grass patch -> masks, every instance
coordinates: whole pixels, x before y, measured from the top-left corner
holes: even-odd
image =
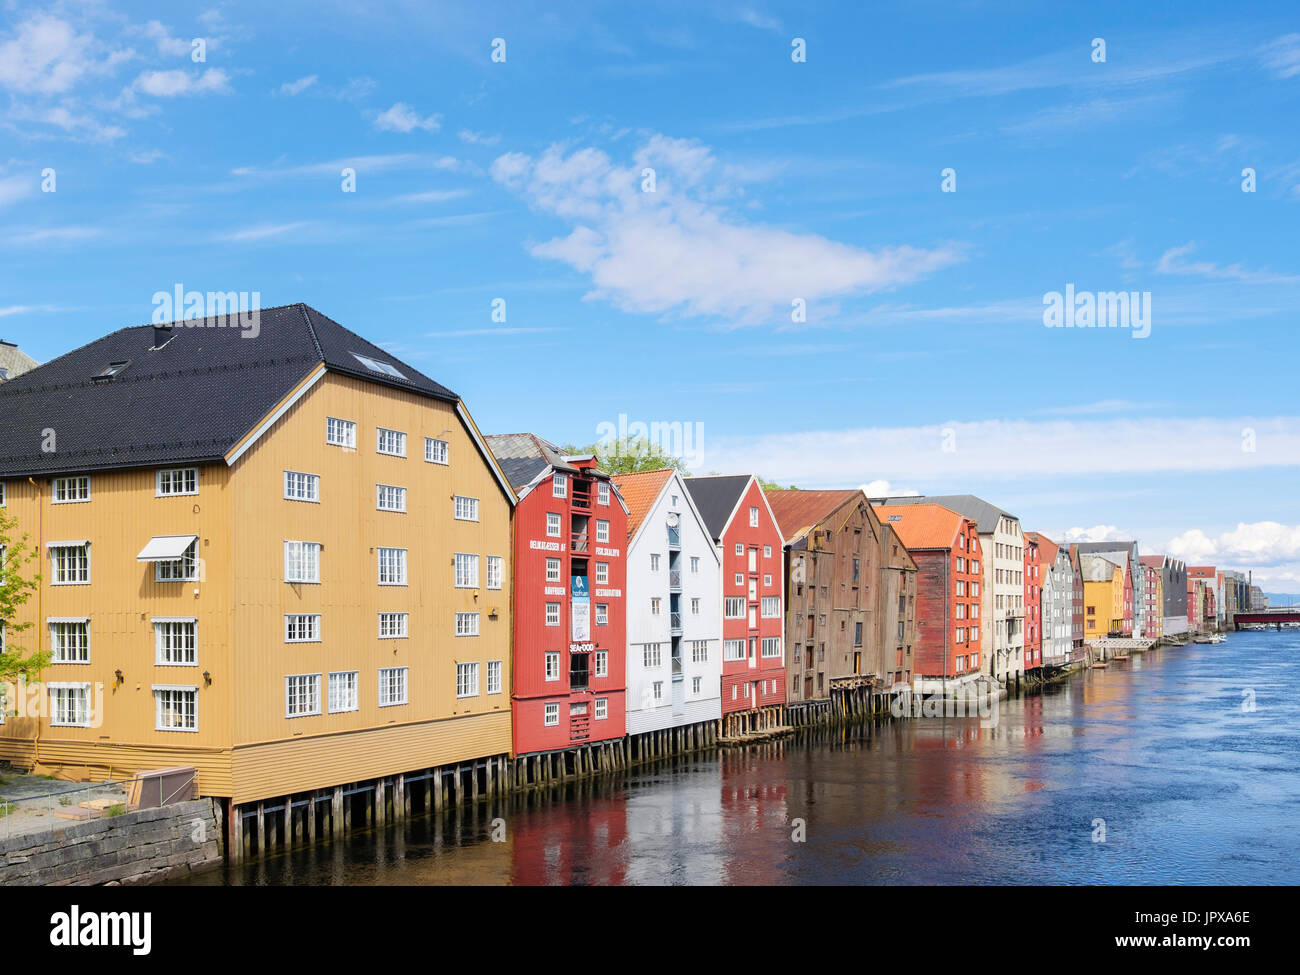
[[[123,815],[126,811],[126,805],[120,803],[106,807],[102,813],[102,817],[114,817]]]

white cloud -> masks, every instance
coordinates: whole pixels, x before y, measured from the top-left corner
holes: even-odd
[[[130,51],[108,51],[89,33],[78,34],[71,24],[52,15],[38,14],[19,24],[11,38],[0,42],[0,87],[27,94],[61,94],[69,91],[86,75],[99,73],[109,69],[130,55]]]
[[[102,229],[97,227],[77,226],[65,226],[67,227],[44,228],[16,231],[0,238],[0,245],[15,246],[27,246],[51,243],[69,243],[92,239],[102,235]]]
[[[507,152],[493,163],[492,177],[530,201],[538,209],[572,223],[570,234],[531,247],[534,256],[558,260],[590,276],[593,288],[586,297],[607,300],[626,311],[642,313],[678,313],[722,319],[737,325],[776,320],[788,323],[795,298],[812,304],[833,297],[868,293],[913,282],[962,259],[960,247],[926,249],[903,245],[868,251],[812,234],[744,223],[724,211],[715,201],[743,193],[743,172],[720,165],[706,146],[659,136],[649,140],[634,154],[632,166],[617,166],[601,149],[585,148],[568,153],[554,145],[537,158]],[[655,168],[655,192],[643,192],[643,169]]]
[[[224,94],[230,92],[229,77],[222,68],[208,68],[200,74],[195,74],[179,69],[143,72],[136,78],[132,86],[133,90],[157,97],[172,97],[205,94]]]
[[[888,480],[877,479],[861,485],[861,489],[868,498],[886,498],[919,496],[920,492],[913,489],[903,489],[894,487]]]
[[[1132,533],[1120,529],[1113,525],[1096,525],[1091,527],[1073,527],[1065,531],[1062,535],[1061,541],[1066,544],[1084,542],[1125,541],[1131,542],[1134,537]]]
[[[472,144],[489,146],[497,144],[500,140],[500,135],[490,135],[465,129],[461,129],[457,136],[464,142],[468,144]]]
[[[277,94],[290,97],[297,95],[316,84],[318,80],[318,76],[314,74],[297,79],[298,80],[282,84],[276,91]]]
[[[1300,33],[1293,33],[1282,36],[1266,46],[1261,53],[1264,63],[1276,78],[1285,79],[1300,75]]]
[[[1300,466],[1300,417],[1248,418],[1167,418],[1148,416],[1137,419],[986,420],[908,427],[881,427],[711,438],[707,466],[716,470],[762,469],[773,479],[808,486],[858,484],[874,479],[919,483],[936,493],[950,493],[975,480],[1013,482],[1029,477],[1087,477],[1107,474],[1246,469]],[[1253,431],[1255,450],[1242,450],[1251,444],[1246,431]],[[1198,443],[1197,451],[1186,450],[1187,443]]]
[[[0,207],[6,206],[24,198],[34,195],[38,188],[38,178],[33,174],[31,175],[16,175],[4,177],[0,177]]]
[[[1210,537],[1199,529],[1191,529],[1170,540],[1166,547],[1168,554],[1190,563],[1224,565],[1232,566],[1238,564],[1253,567],[1277,567],[1300,561],[1300,527],[1269,521],[1250,523],[1240,522],[1235,529]]]
[[[1197,247],[1193,241],[1184,245],[1167,250],[1156,263],[1155,270],[1162,274],[1192,275],[1219,280],[1232,280],[1263,284],[1292,284],[1300,282],[1300,276],[1279,274],[1265,270],[1251,270],[1243,267],[1240,263],[1224,266],[1205,261],[1189,261],[1185,258]]]
[[[177,37],[172,36],[167,28],[160,22],[156,20],[151,20],[137,30],[141,35],[154,42],[160,55],[167,57],[178,57],[190,55],[192,48],[191,41]]]
[[[262,224],[216,236],[217,240],[227,242],[253,242],[281,236],[309,226],[309,222],[300,221],[280,224]]]
[[[398,102],[376,117],[375,126],[381,130],[408,133],[418,128],[427,131],[437,131],[440,127],[441,116],[434,114],[422,118],[408,105],[402,102]]]

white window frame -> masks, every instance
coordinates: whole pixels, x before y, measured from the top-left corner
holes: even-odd
[[[51,653],[50,663],[64,665],[88,665],[91,661],[91,626],[89,617],[77,617],[57,618],[53,617],[46,620],[49,634]],[[56,638],[56,632],[84,634],[84,644],[78,639],[73,655],[67,655],[67,650],[71,641]]]
[[[153,617],[151,621],[155,635],[155,666],[175,666],[198,667],[198,659],[197,617]],[[180,659],[167,659],[164,637],[165,630],[170,627],[184,627],[189,626],[192,636],[193,647],[180,647]],[[191,659],[183,659],[186,655]]]
[[[327,709],[329,714],[354,712],[359,710],[359,670],[329,672],[327,679]],[[336,707],[336,699],[343,696],[336,694],[336,678],[349,678],[343,686],[343,690],[351,693]]]
[[[320,503],[319,494],[319,475],[290,470],[283,470],[283,496],[285,500],[312,503]]]
[[[376,427],[376,454],[406,458],[406,433],[388,428]]]
[[[298,540],[284,540],[284,579],[285,583],[320,584],[321,578],[321,543]],[[294,575],[290,569],[315,570],[303,572],[300,577]],[[296,551],[297,557],[291,557],[291,551]],[[290,548],[297,545],[297,549]]]
[[[608,482],[604,481],[597,481],[597,504],[607,506],[610,504],[610,486]]]
[[[561,559],[547,557],[545,567],[545,582],[558,582],[562,581],[562,564]]]
[[[479,589],[479,555],[472,553],[464,553],[456,552],[454,556],[454,588],[471,589]]]
[[[487,660],[486,677],[486,693],[490,695],[502,693],[503,660]]]
[[[322,628],[321,614],[295,613],[284,615],[284,642],[288,644],[293,643],[313,643],[322,642],[321,632]],[[311,621],[307,625],[307,630],[315,635],[301,638],[293,638],[292,633],[296,624],[300,626],[302,620]]]
[[[595,698],[594,720],[607,720],[608,716],[608,698]]]
[[[761,598],[761,617],[767,619],[780,618],[780,598],[775,596],[765,596]]]
[[[199,494],[198,483],[198,467],[163,468],[156,471],[155,484],[155,497],[195,496]],[[169,482],[174,483],[178,474],[185,483],[192,477],[193,481],[193,488],[163,491],[164,479],[165,474]]]
[[[406,504],[407,489],[404,487],[380,483],[376,485],[376,510],[404,513],[408,510]],[[395,500],[396,504],[384,505],[386,494],[390,501]]]
[[[425,462],[449,466],[449,442],[435,438],[425,437]],[[441,445],[440,449],[437,445]]]
[[[377,547],[376,551],[377,561],[377,580],[379,586],[408,586],[407,548]],[[397,579],[384,580],[386,554],[395,560],[393,567],[396,571]]]
[[[551,537],[558,538],[562,537],[562,519],[560,514],[555,512],[546,512],[546,533],[547,537]]]
[[[90,727],[91,719],[91,682],[50,682],[45,685],[47,690],[47,701],[49,705],[49,721],[51,726],[58,727]],[[77,691],[82,699],[80,703],[84,706],[84,717],[80,720],[55,720],[59,712],[50,696],[56,691],[63,692]]]
[[[560,679],[560,653],[555,651],[544,652],[544,680],[547,682],[558,682]]]
[[[594,651],[594,660],[593,673],[594,677],[609,677],[609,666],[608,662],[609,654],[607,650]]]
[[[544,705],[544,727],[555,727],[559,725],[559,703],[549,703]]]
[[[595,613],[595,625],[601,626],[608,625],[608,614],[609,604],[605,603],[597,603]]]
[[[759,527],[759,508],[756,506],[750,506],[749,511],[749,527]]]
[[[456,695],[458,699],[474,697],[479,696],[478,667],[478,662],[456,663]]]
[[[78,544],[49,546],[48,550],[51,563],[51,586],[80,585],[89,585],[91,581],[91,546],[89,542]],[[65,568],[69,558],[57,557],[55,553],[74,553],[72,557],[77,559],[77,579],[60,578],[60,575],[67,576],[67,571],[60,572],[60,564]],[[80,557],[78,553],[84,553],[84,578],[80,578]]]
[[[409,614],[405,612],[378,612],[378,639],[404,639],[409,638]],[[387,628],[391,631],[385,634],[385,624],[386,620],[391,625]]]
[[[746,639],[741,638],[734,639],[725,639],[723,642],[723,660],[728,662],[743,661],[747,659]]]
[[[456,612],[455,617],[455,636],[460,637],[472,637],[480,635],[479,620],[480,614],[476,612]]]
[[[356,449],[356,434],[357,426],[356,422],[334,417],[327,417],[327,428],[326,441],[327,445],[333,445],[342,447],[346,449]],[[341,434],[341,439],[331,436],[332,432]],[[331,424],[338,425],[332,429]]]
[[[285,718],[292,718],[316,716],[321,714],[321,674],[317,673],[309,674],[294,674],[285,676]],[[305,679],[309,682],[306,686],[314,689],[314,710],[293,712],[291,708],[291,681],[300,681]]]
[[[598,562],[595,563],[595,583],[598,585],[607,585],[609,581],[609,574],[610,564],[606,562]]]
[[[503,557],[499,556],[489,555],[485,557],[486,563],[486,588],[490,590],[499,590],[503,588]]]
[[[479,498],[457,495],[453,496],[454,520],[479,522]]]
[[[781,637],[775,636],[762,637],[760,656],[765,659],[781,658],[782,654]]]
[[[409,687],[408,674],[409,668],[405,666],[379,668],[378,675],[378,707],[400,706],[409,704]],[[391,698],[386,695],[394,692],[394,678],[398,678],[395,685],[400,696]]]
[[[59,504],[86,503],[91,500],[91,485],[89,475],[71,475],[53,478],[51,488],[51,504]],[[74,496],[57,497],[61,492],[66,495],[70,493],[68,489],[70,485],[75,487]],[[81,487],[84,487],[84,496],[81,495]]]
[[[643,645],[643,667],[648,669],[662,666],[662,643],[648,643]]]
[[[659,553],[650,553],[650,571],[656,573],[660,571],[661,558]]]
[[[155,731],[162,732],[198,733],[198,687],[193,685],[183,685],[153,684],[152,689],[155,705]],[[191,718],[192,722],[191,726],[168,726],[163,723],[163,694],[179,694],[192,695],[193,707]],[[173,710],[173,714],[184,713]]]
[[[744,619],[746,616],[745,609],[746,601],[744,597],[733,597],[729,596],[724,598],[724,619]],[[738,607],[740,612],[736,613],[732,611],[734,607]]]
[[[610,539],[610,523],[608,520],[596,519],[596,543],[608,543]]]
[[[553,475],[552,484],[554,498],[567,498],[568,494],[568,475],[558,472]]]
[[[561,626],[561,603],[557,602],[547,602],[545,605],[545,626]]]
[[[186,549],[181,558],[177,560],[161,560],[154,562],[156,583],[190,582],[201,580],[201,561],[197,554],[197,538]]]

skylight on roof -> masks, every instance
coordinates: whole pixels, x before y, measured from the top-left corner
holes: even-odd
[[[405,380],[407,378],[397,369],[391,364],[370,358],[356,353],[351,354],[364,366],[369,370],[373,372]]]

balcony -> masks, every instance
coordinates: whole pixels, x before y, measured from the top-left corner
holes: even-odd
[[[571,534],[570,550],[575,553],[584,553],[588,551],[588,547],[589,533],[585,531],[581,532],[576,532]]]
[[[679,678],[682,674],[682,656],[674,656],[671,658],[672,670],[672,675]]]
[[[676,591],[680,592],[682,588],[682,575],[680,569],[669,569],[669,587],[671,591]]]
[[[679,550],[681,546],[681,535],[679,527],[671,526],[667,527],[668,543],[669,550]]]
[[[678,636],[682,634],[682,621],[680,612],[672,612],[670,615],[670,631],[671,635]]]

